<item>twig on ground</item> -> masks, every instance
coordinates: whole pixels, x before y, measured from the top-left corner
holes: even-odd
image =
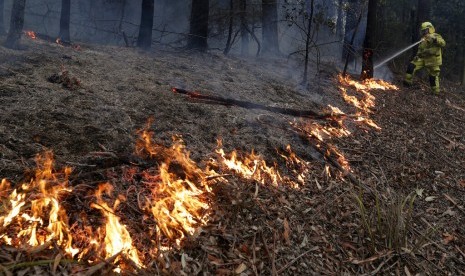
[[[306,251],[295,258],[291,261],[289,262],[277,271],[278,275],[279,274],[283,272],[298,260],[310,252],[315,250],[319,247],[315,247]]]
[[[252,253],[253,257],[252,262],[252,268],[255,275],[257,276],[259,275],[257,270],[256,263],[256,254],[255,250],[256,244],[256,233],[254,233],[254,235],[252,245]]]
[[[376,269],[371,272],[367,274],[364,275],[377,275],[378,273],[384,265],[390,261],[395,255],[392,255],[387,258],[387,259],[382,262],[381,263]]]

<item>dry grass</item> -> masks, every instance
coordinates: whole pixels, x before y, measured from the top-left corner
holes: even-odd
[[[364,249],[366,256],[374,255],[380,252],[393,252],[397,254],[410,253],[414,253],[425,244],[426,239],[436,230],[431,228],[423,232],[416,232],[417,227],[416,223],[420,222],[421,212],[415,216],[415,202],[417,198],[417,194],[413,192],[405,196],[391,191],[387,196],[377,195],[373,197],[363,196],[362,194],[354,195],[354,202],[357,208],[359,219],[359,246]]]

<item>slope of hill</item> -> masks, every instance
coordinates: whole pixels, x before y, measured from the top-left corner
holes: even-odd
[[[424,85],[408,91],[380,81],[362,83],[339,77],[329,64],[305,89],[298,85],[300,71],[289,61],[278,59],[240,59],[219,54],[164,51],[145,53],[134,49],[88,45],[68,47],[44,41],[24,38],[25,50],[15,51],[0,47],[0,98],[2,104],[0,126],[0,199],[1,267],[5,272],[102,274],[114,271],[126,274],[213,274],[276,275],[409,273],[458,274],[465,269],[465,233],[462,226],[465,212],[465,131],[464,127],[465,97],[452,87],[439,97],[431,95]],[[184,93],[173,93],[172,87],[185,89]]]

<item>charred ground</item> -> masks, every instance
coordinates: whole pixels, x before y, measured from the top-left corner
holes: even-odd
[[[340,97],[335,69],[327,69],[313,80],[308,90],[297,86],[299,73],[294,66],[280,59],[246,61],[214,53],[202,54],[186,52],[158,51],[147,53],[125,48],[82,45],[78,48],[66,47],[45,41],[24,39],[25,50],[16,51],[0,48],[0,114],[0,178],[7,178],[13,183],[24,181],[35,165],[35,155],[47,149],[54,151],[57,167],[74,166],[70,186],[86,185],[88,191],[103,181],[111,181],[118,192],[126,194],[128,200],[118,208],[118,213],[140,248],[150,243],[145,236],[147,223],[134,207],[138,188],[129,189],[119,176],[131,165],[154,166],[158,163],[143,163],[134,156],[137,132],[144,127],[149,117],[154,117],[151,129],[157,142],[169,146],[173,137],[180,134],[193,160],[202,165],[214,154],[218,138],[222,138],[225,149],[249,153],[252,149],[270,164],[275,163],[284,175],[291,174],[280,154],[289,144],[299,157],[308,162],[309,171],[305,183],[297,189],[290,187],[257,186],[254,181],[231,177],[227,184],[216,185],[209,203],[212,209],[209,221],[197,234],[158,258],[152,258],[146,273],[179,274],[183,272],[190,275],[202,271],[212,274],[327,274],[398,273],[457,274],[465,270],[465,233],[462,226],[465,215],[465,119],[465,97],[452,84],[441,97],[430,95],[424,85],[409,90],[387,91],[372,91],[377,103],[371,118],[381,127],[380,131],[354,123],[348,124],[352,135],[326,141],[341,151],[353,170],[352,174],[367,190],[345,176],[320,153],[312,142],[291,129],[288,122],[314,121],[264,110],[221,105],[197,100],[170,92],[173,86],[260,105],[326,113],[328,103],[349,114],[355,110]],[[413,193],[417,195],[414,205],[407,249],[398,251],[379,246],[371,253],[355,197],[360,194],[368,208],[375,208],[377,199],[386,203]],[[13,271],[39,268],[10,265],[54,258],[58,251],[22,256],[22,249],[5,249],[0,257],[1,263]],[[69,212],[88,209],[78,191],[66,199]],[[50,82],[50,76],[62,77],[64,72],[76,85],[67,86],[67,79]],[[73,271],[73,265],[62,263],[61,271]],[[412,252],[412,244],[422,244]],[[324,171],[329,164],[331,177]],[[70,214],[71,222],[79,220]]]

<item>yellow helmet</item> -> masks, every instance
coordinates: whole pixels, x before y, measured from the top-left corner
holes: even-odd
[[[433,25],[429,22],[423,22],[421,25],[421,31],[422,35],[431,34],[435,33],[435,29]]]

